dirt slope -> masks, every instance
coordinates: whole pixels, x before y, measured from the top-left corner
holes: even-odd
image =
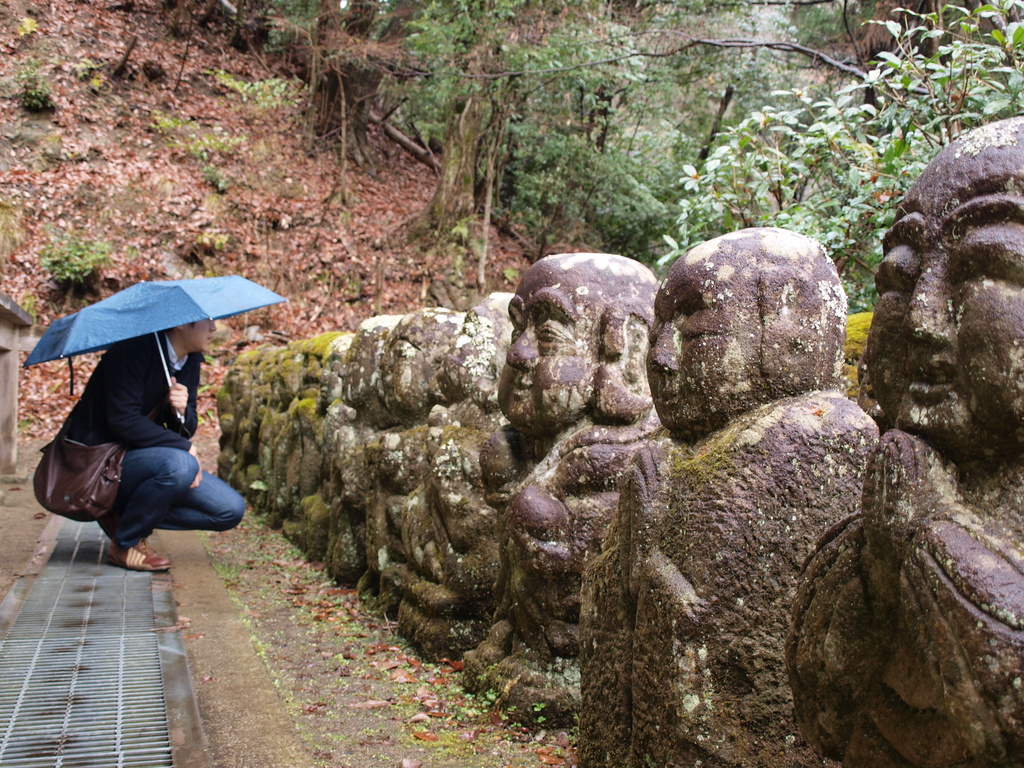
[[[265,54],[244,54],[230,47],[221,16],[181,37],[171,36],[162,6],[153,0],[86,2],[9,0],[0,6],[0,288],[36,316],[42,328],[55,318],[139,280],[240,273],[289,297],[289,303],[230,321],[218,356],[225,361],[251,341],[309,337],[325,330],[351,329],[376,312],[403,312],[431,302],[429,289],[451,263],[406,242],[406,225],[423,209],[434,189],[434,173],[381,136],[373,137],[379,163],[373,175],[351,167],[344,170],[332,153],[310,154],[303,138],[304,90],[285,61]],[[27,370],[22,381],[22,432],[29,437],[51,433],[73,400],[67,396],[68,367],[54,363]],[[109,245],[109,260],[88,289],[69,289],[56,283],[39,262],[47,247],[69,234],[73,243]],[[489,259],[489,290],[508,290],[525,262],[520,252],[492,231]],[[47,93],[54,107],[34,112],[24,107],[28,96]],[[76,366],[76,379],[83,382],[94,362],[85,357]],[[123,73],[114,73],[135,37]],[[212,367],[211,383],[223,373]]]

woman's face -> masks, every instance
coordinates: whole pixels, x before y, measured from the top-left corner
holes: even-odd
[[[933,162],[933,175],[914,186],[901,208],[903,213],[885,238],[885,256],[876,276],[879,295],[866,356],[873,388],[884,413],[897,428],[926,437],[952,456],[983,454],[1024,446],[1024,242],[1024,194],[1024,179],[998,174],[1006,165],[997,164],[988,178],[983,172],[993,166],[978,163],[969,190],[938,184],[964,162],[948,152]]]

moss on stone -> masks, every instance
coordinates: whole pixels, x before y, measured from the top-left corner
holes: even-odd
[[[290,410],[295,416],[309,424],[316,424],[319,420],[317,409],[318,402],[316,397],[306,397],[306,398],[294,400],[291,405]]]
[[[674,487],[685,488],[691,491],[702,487],[714,478],[722,476],[735,465],[729,455],[738,436],[745,426],[745,419],[741,418],[707,440],[692,453],[687,450],[679,450],[669,455],[669,481]]]
[[[307,340],[304,350],[308,355],[315,357],[322,362],[325,361],[332,349],[332,342],[343,334],[338,331],[333,331],[321,334],[311,339]]]
[[[846,340],[844,346],[844,357],[847,365],[856,365],[863,353],[874,312],[862,312],[848,316],[847,325]]]

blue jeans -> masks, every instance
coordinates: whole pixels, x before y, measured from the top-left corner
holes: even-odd
[[[150,447],[128,450],[123,458],[121,482],[112,512],[120,515],[115,537],[118,545],[127,550],[152,533],[154,529],[223,531],[235,527],[241,520],[245,510],[245,502],[241,495],[222,480],[204,471],[199,486],[189,488],[199,470],[198,460],[186,451],[168,447]]]

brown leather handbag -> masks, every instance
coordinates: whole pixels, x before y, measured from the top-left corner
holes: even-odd
[[[64,424],[53,441],[42,449],[43,455],[34,475],[34,490],[37,501],[50,512],[81,522],[94,520],[106,515],[114,504],[121,477],[121,464],[126,448],[118,443],[106,443],[94,446],[88,446],[67,438],[70,417]]]

